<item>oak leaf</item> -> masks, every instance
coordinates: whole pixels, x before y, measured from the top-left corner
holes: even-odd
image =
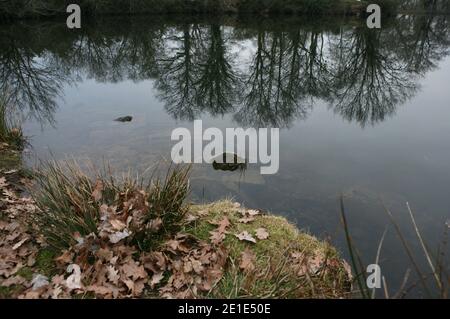
[[[256,230],[256,237],[260,240],[264,240],[268,238],[269,236],[269,234],[265,228],[259,228],[257,229]]]
[[[161,282],[164,277],[164,273],[163,272],[159,272],[154,274],[153,275],[151,279],[150,284],[150,285],[152,289]]]
[[[247,241],[251,242],[256,243],[256,240],[252,237],[253,236],[246,231],[244,231],[239,234],[234,235],[240,240],[243,241]]]
[[[219,245],[225,238],[225,234],[218,231],[210,231],[211,236],[210,237],[211,242],[216,245]]]
[[[251,271],[255,269],[255,265],[254,264],[256,259],[256,255],[255,254],[252,250],[247,247],[242,253],[241,256],[241,260],[239,266],[242,270],[249,271]]]
[[[55,258],[55,261],[60,263],[63,264],[68,264],[72,262],[73,258],[73,253],[67,250],[65,250],[62,255],[58,256],[60,257]]]
[[[239,219],[238,221],[241,223],[242,223],[246,224],[251,222],[255,220],[255,218],[251,216],[249,217],[244,217]]]

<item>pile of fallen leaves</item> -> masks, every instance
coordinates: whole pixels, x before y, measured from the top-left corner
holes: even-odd
[[[5,177],[0,177],[2,218],[0,228],[2,234],[0,244],[0,287],[6,288],[14,287],[14,293],[8,297],[29,298],[70,298],[75,296],[103,298],[134,298],[147,296],[173,298],[197,297],[200,293],[209,291],[222,276],[227,257],[227,253],[224,247],[198,240],[186,234],[179,233],[161,244],[157,251],[147,252],[140,251],[127,240],[129,236],[145,227],[157,231],[162,225],[162,221],[157,219],[142,223],[142,214],[148,204],[144,199],[146,194],[138,193],[122,204],[120,208],[101,205],[100,210],[101,221],[98,226],[98,235],[93,233],[83,237],[77,232],[72,235],[77,244],[64,251],[54,259],[56,274],[49,278],[34,268],[36,255],[41,247],[45,245],[41,239],[37,241],[33,230],[26,227],[28,218],[38,209],[31,198],[18,196],[18,194],[7,181]],[[32,270],[32,278],[24,278],[19,271],[25,267]]]
[[[84,236],[77,233],[72,234],[74,245],[58,253],[52,261],[54,268],[51,275],[36,267],[36,255],[47,245],[38,231],[30,227],[29,218],[39,210],[31,198],[22,196],[7,180],[12,171],[3,173],[4,177],[0,177],[0,206],[2,214],[0,221],[0,288],[8,290],[8,298],[143,298],[147,297],[166,298],[200,298],[209,295],[232,267],[256,280],[278,277],[279,266],[258,267],[258,257],[253,246],[270,241],[271,233],[266,227],[241,228],[263,219],[261,211],[245,209],[235,202],[223,214],[212,215],[209,210],[193,211],[185,215],[180,231],[169,235],[150,251],[142,250],[133,238],[140,233],[156,233],[165,227],[161,218],[145,219],[150,204],[146,201],[147,195],[142,190],[125,195],[117,206],[100,205],[97,232]],[[341,260],[329,259],[323,254],[310,255],[294,249],[285,261],[297,277],[315,275],[325,268],[342,268]],[[230,239],[245,245],[239,252],[237,264],[230,266]],[[189,231],[190,226],[205,223],[212,227],[205,239]],[[98,182],[92,194],[94,200],[101,201],[103,186]]]
[[[32,199],[19,196],[15,189],[7,180],[14,179],[18,171],[13,170],[4,172],[0,178],[0,245],[0,287],[6,288],[10,288],[18,286],[32,286],[36,284],[36,277],[31,282],[19,274],[24,267],[34,267],[36,260],[36,255],[40,246],[39,239],[31,235],[28,225],[26,217],[31,215],[37,209]]]
[[[148,253],[138,252],[134,247],[118,243],[110,244],[92,235],[79,239],[81,243],[68,250],[55,259],[59,269],[66,270],[50,279],[43,278],[43,284],[38,287],[31,287],[22,295],[26,298],[68,298],[76,296],[103,298],[134,298],[145,297],[190,298],[198,296],[199,292],[209,291],[212,287],[222,276],[222,271],[227,256],[224,251],[214,249],[206,243],[198,242],[186,235],[178,234],[175,239],[168,240],[160,250]]]

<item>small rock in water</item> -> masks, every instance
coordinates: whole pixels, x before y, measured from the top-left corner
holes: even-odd
[[[212,165],[215,170],[230,171],[235,171],[239,169],[239,170],[243,171],[247,169],[247,164],[245,159],[239,158],[236,154],[228,153],[222,153],[224,154],[218,156],[213,162]]]
[[[114,120],[114,121],[121,122],[131,122],[133,118],[132,116],[127,116],[123,117],[120,117]]]

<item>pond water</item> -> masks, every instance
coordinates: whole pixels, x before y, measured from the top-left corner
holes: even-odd
[[[369,30],[359,21],[332,19],[311,21],[291,18],[263,19],[253,17],[201,19],[151,17],[117,18],[86,22],[80,31],[68,31],[63,22],[28,22],[3,26],[0,30],[0,86],[11,93],[18,112],[24,119],[24,129],[31,143],[27,158],[28,165],[34,165],[38,159],[73,157],[100,163],[106,160],[119,172],[132,169],[141,173],[164,158],[170,159],[172,129],[179,127],[191,128],[195,119],[203,119],[203,127],[280,127],[280,169],[276,175],[261,175],[258,167],[250,165],[246,171],[219,171],[206,164],[194,164],[192,178],[192,200],[202,202],[231,197],[249,207],[262,209],[287,217],[291,222],[321,238],[328,238],[344,252],[346,248],[339,212],[339,196],[344,194],[351,232],[366,264],[374,261],[379,239],[389,222],[382,203],[392,211],[417,256],[422,255],[407,213],[406,202],[410,203],[424,236],[434,249],[450,215],[450,90],[449,21],[447,16],[418,16],[401,16],[391,21],[385,20],[381,30]],[[391,225],[382,252],[381,268],[393,291],[397,288],[409,263]],[[132,122],[120,123],[113,120],[122,116],[133,116]]]

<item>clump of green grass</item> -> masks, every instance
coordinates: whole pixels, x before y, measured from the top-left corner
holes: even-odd
[[[189,178],[190,168],[184,169],[173,169],[169,168],[165,180],[156,179],[156,181],[148,188],[149,196],[149,200],[151,207],[149,213],[149,218],[162,218],[163,224],[167,227],[178,224],[183,218],[186,211],[183,207],[183,204],[189,192]]]
[[[57,256],[57,254],[55,250],[49,247],[45,247],[47,248],[42,248],[38,253],[36,257],[36,263],[35,267],[38,272],[43,275],[50,277],[54,275],[57,271],[57,269],[54,260]]]
[[[100,208],[104,205],[115,208],[118,213],[124,210],[127,215],[132,208],[139,205],[144,212],[138,229],[133,229],[133,238],[142,249],[150,249],[154,240],[158,241],[163,236],[176,231],[178,222],[182,220],[185,213],[183,206],[189,190],[189,168],[180,167],[170,168],[164,180],[156,179],[151,179],[146,183],[141,179],[133,177],[129,174],[122,178],[115,177],[108,168],[101,171],[93,169],[86,173],[75,161],[50,161],[42,164],[35,174],[37,185],[31,192],[39,208],[39,212],[35,216],[37,227],[52,247],[59,249],[64,249],[76,244],[74,233],[83,237],[92,233],[97,234],[100,221]],[[151,227],[147,227],[149,223],[154,222],[156,218],[160,219],[162,225],[157,232]]]
[[[148,195],[147,199],[149,206],[146,218],[147,222],[161,220],[161,229],[155,230],[150,227],[143,227],[137,231],[134,236],[134,240],[138,247],[142,250],[148,251],[157,246],[169,235],[173,235],[180,229],[181,223],[187,212],[187,208],[185,205],[185,201],[189,193],[189,182],[190,166],[184,168],[180,167],[176,168],[169,167],[164,180],[157,178],[150,182],[148,186],[143,188]]]
[[[92,196],[95,181],[81,171],[78,165],[74,162],[67,163],[63,168],[60,163],[54,161],[45,163],[36,173],[35,177],[38,185],[37,189],[33,193],[34,198],[41,211],[35,215],[38,228],[46,238],[49,244],[55,247],[68,247],[74,243],[73,234],[78,233],[83,236],[96,232],[99,219],[99,203],[93,200]]]

